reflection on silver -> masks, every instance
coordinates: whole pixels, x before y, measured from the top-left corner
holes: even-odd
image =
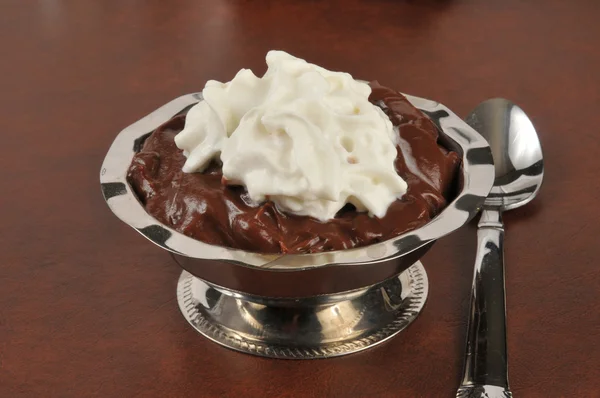
[[[133,157],[146,136],[163,123],[202,99],[201,94],[195,93],[177,98],[122,131],[116,138],[108,152],[101,169],[100,177],[103,196],[114,214],[154,243],[170,252],[177,263],[188,272],[201,280],[197,285],[217,286],[223,304],[239,300],[243,303],[254,303],[236,307],[235,311],[215,306],[214,311],[225,311],[243,325],[259,325],[265,319],[255,314],[261,313],[257,303],[266,306],[267,313],[274,308],[294,306],[299,302],[316,315],[317,307],[330,303],[338,303],[331,309],[344,314],[344,326],[335,326],[352,330],[349,307],[339,302],[364,299],[365,289],[387,280],[407,278],[405,271],[425,254],[436,240],[467,223],[480,209],[493,183],[494,170],[491,152],[487,143],[478,133],[444,106],[433,101],[411,96],[406,97],[433,120],[439,128],[441,142],[462,155],[461,186],[456,198],[433,220],[424,226],[384,242],[362,248],[303,255],[262,254],[210,245],[188,237],[159,222],[147,213],[126,181],[126,173]],[[388,295],[382,293],[381,298],[393,310],[402,311],[402,304]],[[203,318],[216,330],[224,327],[225,319],[212,316]],[[381,316],[377,309],[362,305],[375,319]],[[339,330],[341,342],[355,337],[350,333]],[[336,339],[334,331],[328,331],[331,341]],[[378,321],[369,328],[375,328],[382,323]],[[262,334],[269,330],[263,323]],[[361,320],[370,314],[362,314]],[[286,340],[282,344],[292,344]]]
[[[210,285],[183,270],[178,285],[178,304],[187,321],[199,332],[213,341],[232,349],[261,356],[288,359],[312,359],[344,355],[360,351],[387,340],[410,324],[421,310],[426,300],[428,287],[426,274],[422,264],[418,262],[399,276],[379,284],[357,291],[351,298],[344,295],[332,295],[308,304],[305,300],[271,299],[268,304],[250,296],[240,295],[233,297],[219,287]]]
[[[533,199],[539,190],[543,179],[543,160],[541,147],[535,130],[530,120],[519,107],[504,99],[492,99],[482,103],[467,117],[467,122],[481,133],[490,142],[495,162],[495,172],[496,176],[494,186],[485,202],[478,228],[478,239],[473,282],[463,378],[456,397],[511,397],[508,380],[507,361],[505,299],[503,248],[504,229],[501,212],[524,205]]]

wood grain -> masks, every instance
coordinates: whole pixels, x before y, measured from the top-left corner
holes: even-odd
[[[546,181],[536,202],[505,215],[510,371],[513,392],[519,397],[600,397],[600,341],[598,243],[600,233],[599,172],[600,76],[600,2],[595,0],[411,1],[394,0],[266,1],[203,0],[151,1],[102,1],[6,0],[0,3],[0,127],[0,212],[0,397],[452,397],[459,381],[475,242],[473,225],[438,242],[423,261],[430,277],[430,295],[424,311],[414,324],[387,344],[360,354],[337,359],[306,362],[266,360],[225,350],[201,337],[187,325],[176,306],[175,287],[179,271],[166,255],[115,218],[101,199],[98,177],[100,162],[119,130],[180,94],[201,90],[206,79],[228,80],[243,66],[262,74],[266,50],[283,49],[321,65],[442,102],[464,117],[481,100],[496,96],[510,98],[531,115],[540,135],[546,161]]]

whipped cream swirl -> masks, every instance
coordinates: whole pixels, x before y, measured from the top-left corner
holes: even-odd
[[[311,216],[324,221],[332,218],[345,204],[350,203],[359,211],[367,211],[372,215],[383,218],[389,206],[406,192],[407,184],[396,172],[394,164],[397,153],[398,134],[389,119],[381,109],[368,101],[371,90],[368,84],[354,80],[348,73],[332,72],[281,51],[270,51],[265,58],[269,69],[262,78],[256,77],[251,70],[243,69],[229,82],[208,81],[202,93],[205,99],[190,109],[186,118],[185,127],[175,138],[176,145],[182,150],[187,159],[183,167],[183,172],[202,172],[213,159],[221,159],[223,175],[228,184],[245,186],[251,199],[257,203],[270,199],[283,211],[295,214]]]

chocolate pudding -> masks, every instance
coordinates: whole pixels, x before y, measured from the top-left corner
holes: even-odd
[[[141,149],[134,157],[126,177],[148,213],[161,222],[188,236],[206,243],[254,252],[299,254],[348,249],[384,241],[424,225],[441,212],[452,198],[460,165],[460,156],[438,143],[438,131],[434,123],[398,92],[371,82],[372,92],[368,100],[383,110],[397,129],[400,137],[395,164],[396,172],[408,185],[407,192],[389,206],[384,217],[378,218],[365,212],[357,212],[353,205],[347,204],[334,218],[324,222],[308,216],[300,216],[281,211],[269,200],[259,204],[250,200],[244,187],[231,185],[223,178],[221,163],[213,160],[202,173],[186,173],[181,170],[187,158],[175,144],[174,137],[185,127],[185,113],[176,116],[158,128],[147,137]]]

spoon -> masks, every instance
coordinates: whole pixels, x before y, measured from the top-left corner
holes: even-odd
[[[543,164],[542,149],[533,124],[521,108],[507,100],[498,98],[485,101],[476,107],[466,119],[467,123],[489,141],[494,161],[496,177],[493,188],[484,203],[477,234],[477,249],[471,298],[463,377],[457,393],[457,398],[508,398],[513,396],[509,388],[507,366],[506,319],[503,247],[504,231],[501,212],[522,206],[532,200],[538,192],[543,179]]]

